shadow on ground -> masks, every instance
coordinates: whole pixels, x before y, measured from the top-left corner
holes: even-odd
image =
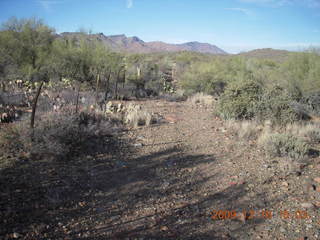
[[[260,195],[248,198],[245,188],[245,184],[237,185],[232,185],[224,190],[216,191],[209,190],[203,187],[209,181],[221,178],[218,174],[207,177],[203,177],[197,170],[198,165],[203,164],[214,163],[215,159],[210,155],[186,155],[183,149],[175,147],[147,155],[136,157],[133,151],[124,144],[118,144],[111,155],[106,153],[63,162],[46,160],[36,161],[16,162],[14,166],[0,170],[0,175],[1,201],[0,199],[1,223],[0,238],[9,239],[16,233],[23,239],[136,239],[244,239],[246,233],[255,229],[265,219],[257,219],[245,222],[234,220],[210,220],[210,211],[215,210],[237,210],[263,208],[273,204],[278,199],[268,199],[268,196]]]

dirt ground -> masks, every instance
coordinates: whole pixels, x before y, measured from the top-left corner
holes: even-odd
[[[320,239],[320,159],[317,155],[296,163],[284,158],[270,159],[258,148],[255,142],[245,142],[238,139],[222,120],[213,115],[212,111],[203,106],[193,106],[186,102],[167,102],[163,100],[141,101],[143,107],[165,118],[160,124],[123,131],[120,143],[106,142],[110,153],[97,154],[69,162],[27,161],[22,159],[17,165],[0,168],[0,239],[170,239],[273,239],[293,240],[298,239]]]

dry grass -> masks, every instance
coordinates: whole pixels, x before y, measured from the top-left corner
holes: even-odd
[[[290,134],[303,138],[309,142],[312,143],[319,143],[320,141],[320,129],[318,125],[319,124],[309,123],[307,124],[291,124],[287,125],[285,131]]]
[[[214,97],[210,95],[207,95],[203,93],[198,93],[188,98],[188,100],[191,104],[196,105],[202,105],[206,107],[212,107],[215,101]]]
[[[267,154],[272,157],[288,157],[292,159],[298,159],[302,158],[308,154],[309,148],[308,143],[313,142],[320,143],[320,130],[313,124],[308,124],[304,125],[300,124],[292,124],[282,129],[276,126],[273,126],[270,121],[265,121],[264,124],[259,124],[254,121],[238,121],[230,120],[226,123],[228,128],[230,128],[235,132],[236,132],[239,139],[247,141],[248,140],[257,140],[258,146],[264,149]]]
[[[250,139],[256,139],[263,129],[263,126],[254,121],[240,121],[230,120],[226,122],[229,129],[230,128],[237,133],[237,136],[241,139],[249,140]]]

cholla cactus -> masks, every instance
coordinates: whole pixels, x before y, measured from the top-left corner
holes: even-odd
[[[113,102],[109,101],[106,105],[106,113],[114,113],[115,111],[115,104],[114,106]]]
[[[172,83],[164,81],[163,84],[163,90],[168,93],[175,93],[175,90],[172,84]]]
[[[127,109],[126,111],[125,118],[125,124],[132,125],[130,126],[137,127],[142,125],[146,125],[148,126],[152,123],[153,119],[152,114],[146,111],[142,110],[141,106],[136,104],[130,104]]]
[[[118,112],[116,113],[120,113],[125,111],[125,108],[123,104],[122,103],[118,103],[116,111]]]
[[[110,103],[109,101],[106,105],[106,113],[121,113],[125,111],[125,108],[123,104],[121,103],[119,103],[117,104],[110,101]]]

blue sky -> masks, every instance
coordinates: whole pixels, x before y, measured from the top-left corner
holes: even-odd
[[[57,32],[76,31],[82,28],[89,29],[95,32],[102,32],[107,35],[122,34],[129,36],[137,36],[145,41],[163,41],[171,43],[179,43],[191,41],[207,42],[218,46],[231,53],[235,53],[252,49],[270,47],[279,49],[302,50],[311,46],[320,46],[320,0],[0,0],[0,22],[5,22],[10,16],[23,17],[35,16],[44,19],[46,23],[55,28]]]

